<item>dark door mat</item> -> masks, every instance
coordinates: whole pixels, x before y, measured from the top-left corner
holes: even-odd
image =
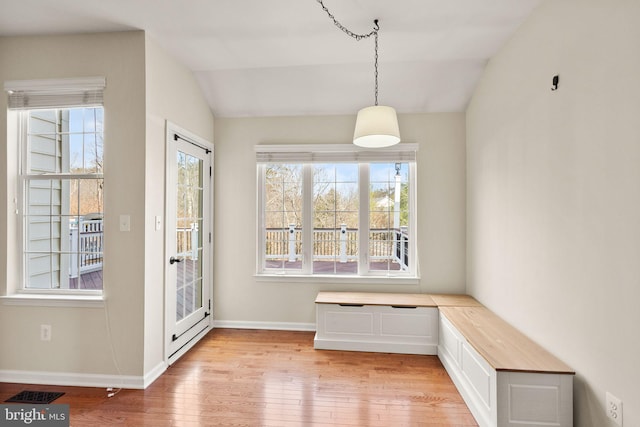
[[[34,391],[30,391],[26,390],[19,393],[9,398],[4,402],[20,403],[43,404],[47,404],[52,402],[64,394],[63,392],[52,392]]]

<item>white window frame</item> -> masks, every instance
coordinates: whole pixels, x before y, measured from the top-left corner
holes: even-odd
[[[257,212],[256,279],[266,281],[336,282],[345,283],[392,283],[415,284],[419,283],[419,270],[417,248],[417,194],[416,163],[418,144],[404,143],[387,148],[373,150],[345,144],[299,145],[255,145],[257,168]],[[369,233],[359,233],[358,243],[359,249],[358,274],[313,274],[312,239],[313,227],[305,226],[313,223],[313,165],[319,163],[357,163],[359,167],[359,230],[369,230],[369,165],[374,162],[385,163],[407,163],[409,167],[409,269],[405,271],[369,269]],[[301,270],[272,269],[265,268],[266,261],[265,174],[266,164],[281,163],[301,164],[303,168],[303,262]]]
[[[10,143],[16,143],[16,184],[14,200],[20,239],[16,243],[16,249],[20,255],[20,269],[14,277],[19,281],[19,285],[14,287],[8,285],[6,296],[2,297],[4,305],[54,306],[73,307],[71,306],[92,307],[102,306],[104,286],[102,290],[38,288],[27,288],[25,252],[26,232],[24,224],[26,180],[27,142],[28,111],[40,109],[62,109],[96,107],[104,108],[103,95],[107,80],[103,77],[86,77],[83,78],[9,81],[4,82],[4,89],[8,94],[8,119],[15,121],[9,127],[16,131],[9,134]],[[104,179],[103,173],[91,174],[81,174],[57,173],[46,176],[33,176],[28,179]]]

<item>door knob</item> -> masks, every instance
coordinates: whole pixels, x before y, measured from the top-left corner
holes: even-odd
[[[177,263],[182,261],[182,259],[176,258],[172,256],[169,261],[172,266],[175,263]]]

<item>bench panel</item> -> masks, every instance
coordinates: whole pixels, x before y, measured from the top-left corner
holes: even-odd
[[[437,342],[437,319],[435,316],[438,310],[421,308],[411,309],[407,309],[391,307],[380,307],[380,335],[392,339],[398,338],[403,340],[415,338]]]
[[[446,355],[455,366],[459,367],[461,362],[460,358],[462,342],[463,338],[455,329],[444,316],[440,316],[439,339],[439,349],[438,351],[439,355]]]
[[[365,335],[369,336],[374,335],[374,317],[373,313],[365,311],[362,307],[342,307],[338,306],[333,309],[328,309],[325,314],[324,319],[324,329],[327,335],[331,335],[344,336],[345,339],[353,335],[357,336],[361,335]]]
[[[561,374],[541,374],[514,372],[499,372],[497,384],[498,390],[498,426],[532,427],[537,426],[573,426],[573,375]]]
[[[476,394],[483,404],[486,410],[490,412],[492,405],[496,405],[491,396],[492,392],[492,386],[495,390],[495,373],[485,360],[480,356],[464,341],[462,345],[461,363],[460,370]]]
[[[316,305],[317,328],[314,343],[314,348],[321,349],[346,350],[435,355],[437,351],[438,331],[438,310],[434,307],[401,307],[377,305],[331,304],[320,303]]]

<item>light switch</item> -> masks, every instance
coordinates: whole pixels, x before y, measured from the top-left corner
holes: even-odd
[[[131,227],[130,216],[131,215],[120,215],[120,222],[119,220],[120,226],[120,231],[127,232],[129,232]]]
[[[155,215],[155,229],[156,231],[160,231],[162,228],[162,216],[157,215],[156,217]]]

